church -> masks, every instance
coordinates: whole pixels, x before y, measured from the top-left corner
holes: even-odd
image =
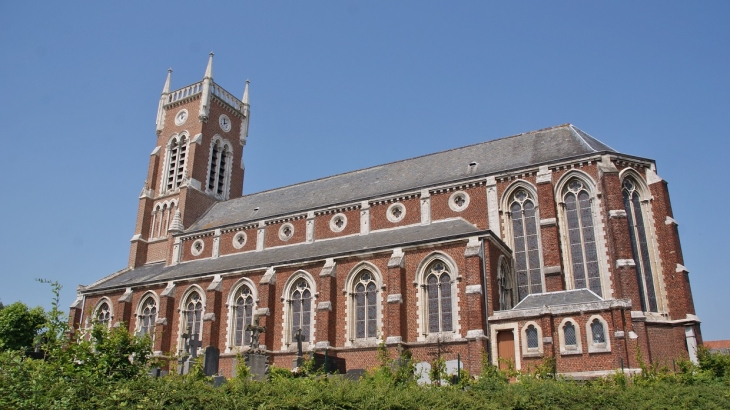
[[[194,334],[202,348],[213,346],[220,351],[220,373],[231,376],[237,356],[248,351],[252,335],[245,328],[256,320],[266,328],[259,341],[271,364],[289,368],[297,352],[297,334],[301,334],[305,352],[325,352],[350,370],[376,367],[378,347],[385,345],[393,358],[398,349],[407,349],[417,363],[434,361],[436,349],[446,361],[459,358],[469,373],[479,374],[483,355],[494,364],[528,371],[551,358],[558,373],[581,379],[639,367],[638,353],[646,363],[666,364],[681,358],[694,360],[701,335],[666,182],[658,175],[656,161],[618,152],[570,123],[261,192],[243,195],[244,151],[248,136],[250,110],[248,81],[240,100],[214,82],[212,53],[202,81],[173,90],[169,71],[156,112],[156,143],[151,148],[147,180],[141,192],[127,267],[79,289],[68,318],[74,330],[96,321],[152,337],[155,355],[177,355],[182,353],[187,335]]]

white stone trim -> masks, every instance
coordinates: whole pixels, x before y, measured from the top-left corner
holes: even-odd
[[[233,144],[216,133],[211,140],[209,147],[208,158],[208,163],[206,175],[205,192],[209,195],[221,200],[228,200],[230,193],[230,184],[232,172],[232,165],[234,161],[234,157]],[[222,152],[226,152],[227,160],[224,171],[224,175],[220,176],[220,161]],[[215,164],[213,164],[213,148],[219,143],[221,150]],[[210,167],[215,167],[214,186],[211,191],[209,184],[210,175],[212,168]],[[223,190],[222,194],[217,194],[217,186],[220,179],[223,181]]]
[[[431,223],[431,208],[430,193],[428,189],[422,190],[420,195],[421,217],[421,225],[427,225]]]
[[[204,240],[200,239],[196,239],[198,240],[193,241],[190,246],[190,251],[193,256],[197,256],[201,255],[204,250],[205,246]]]
[[[257,230],[257,236],[256,251],[260,251],[264,250],[265,246],[265,238],[266,226],[264,222],[265,221],[260,221],[259,226]]]
[[[281,351],[288,351],[293,342],[289,333],[291,329],[291,315],[289,299],[292,292],[292,288],[299,279],[304,279],[307,283],[312,294],[310,318],[310,340],[303,344],[303,348],[309,349],[315,346],[316,342],[316,319],[318,292],[316,286],[316,282],[314,278],[309,272],[302,270],[298,270],[288,278],[283,287],[283,292],[280,299],[282,303],[282,328]]]
[[[509,330],[513,331],[514,342],[515,370],[520,370],[521,366],[520,341],[520,334],[517,323],[505,323],[501,324],[494,324],[490,326],[492,343],[490,343],[491,349],[492,365],[499,366],[498,344],[497,335],[499,331]]]
[[[570,255],[566,210],[563,200],[563,194],[568,182],[574,178],[582,182],[589,192],[594,232],[601,284],[602,295],[598,295],[604,299],[611,299],[613,295],[613,289],[611,285],[611,271],[609,262],[608,246],[605,239],[606,231],[601,201],[596,183],[592,176],[581,170],[572,169],[561,176],[554,188],[554,196],[558,206],[561,256],[564,263],[564,276],[567,290],[575,289],[572,262]]]
[[[448,255],[439,251],[435,251],[423,258],[416,269],[416,273],[413,284],[415,285],[417,294],[416,305],[418,313],[417,320],[418,335],[416,340],[421,342],[434,341],[438,338],[447,339],[461,338],[460,333],[460,298],[457,283],[461,279],[456,262]],[[451,275],[451,281],[452,321],[453,327],[452,331],[433,333],[428,332],[428,308],[425,284],[426,269],[438,259],[445,264]]]
[[[236,249],[242,249],[245,245],[247,241],[247,234],[243,231],[239,231],[233,236],[232,241],[232,246]],[[243,240],[239,242],[239,238]]]
[[[346,277],[345,282],[345,286],[342,291],[345,301],[345,347],[351,347],[356,346],[356,343],[366,340],[374,340],[378,342],[382,341],[383,329],[383,313],[384,311],[382,290],[384,287],[383,276],[379,269],[373,264],[368,262],[361,262],[352,268]],[[376,284],[376,338],[357,339],[355,336],[355,322],[354,318],[355,312],[353,299],[355,280],[364,269],[368,271],[372,274]],[[389,294],[387,303],[391,303]]]
[[[91,315],[87,317],[86,327],[88,327],[97,321],[99,308],[105,303],[106,303],[109,309],[109,320],[107,325],[110,329],[115,318],[114,309],[114,305],[109,297],[104,296],[98,300],[93,309]]]
[[[403,220],[406,214],[406,207],[400,202],[394,202],[387,208],[386,213],[386,217],[390,222],[395,223],[399,222]],[[392,214],[396,209],[400,209],[400,215],[396,216]]]
[[[487,214],[488,214],[489,229],[494,232],[496,236],[502,238],[500,231],[499,204],[497,194],[497,183],[495,177],[491,176],[486,179]]]
[[[554,218],[540,219],[540,203],[538,195],[537,187],[525,180],[516,180],[505,189],[500,200],[500,207],[502,211],[502,220],[504,228],[503,239],[514,250],[514,235],[511,218],[510,205],[510,200],[515,192],[519,189],[523,189],[528,192],[534,204],[538,250],[541,284],[542,292],[547,292],[545,276],[541,226],[548,226]],[[517,278],[513,263],[513,270],[516,299],[519,297]],[[545,225],[542,224],[545,220]],[[514,261],[514,254],[512,258]]]
[[[118,300],[120,302],[128,303],[132,301],[133,292],[131,287],[127,287],[123,295],[122,294]]]
[[[451,210],[457,212],[461,212],[467,209],[470,203],[470,197],[466,191],[459,190],[452,193],[449,198],[448,203]],[[464,202],[460,207],[456,202],[457,197],[462,196]]]
[[[610,329],[606,320],[600,315],[592,315],[586,323],[586,338],[588,346],[588,353],[602,353],[611,351]],[[599,344],[594,344],[593,339],[593,334],[591,324],[596,319],[602,323],[604,331],[604,335],[605,343]]]
[[[260,285],[264,285],[266,284],[271,285],[275,284],[276,272],[275,268],[274,267],[270,267],[266,270],[265,274],[262,277],[259,283]]]
[[[625,210],[609,210],[609,219],[626,218],[627,216],[627,214]]]
[[[192,284],[183,293],[180,299],[178,307],[178,317],[179,317],[177,341],[177,352],[180,352],[184,350],[184,345],[182,337],[183,333],[186,331],[185,327],[186,323],[184,315],[187,300],[195,291],[199,295],[202,306],[201,317],[205,317],[206,304],[206,293],[198,284]],[[201,320],[200,334],[201,340],[204,333],[206,320]]]
[[[369,222],[370,216],[370,206],[368,201],[362,201],[360,212],[360,235],[365,235],[369,234],[370,230],[370,226]]]
[[[240,289],[245,286],[251,291],[251,295],[253,299],[252,314],[252,319],[258,312],[258,289],[254,283],[250,278],[244,277],[236,282],[232,287],[227,297],[225,307],[228,310],[226,326],[226,347],[225,352],[229,353],[236,350],[237,346],[234,345],[235,332],[234,311],[236,307],[236,302],[234,299]]]
[[[183,108],[176,113],[174,117],[174,122],[176,126],[180,126],[184,124],[186,124],[185,123],[189,117],[189,113],[187,109]]]
[[[387,297],[387,302],[388,304],[395,303],[402,303],[403,301],[402,294],[389,294]]]
[[[632,267],[636,266],[634,259],[617,259],[616,262],[616,268],[628,267]]]
[[[540,227],[546,227],[553,226],[557,225],[557,219],[555,218],[543,218],[545,219],[540,219],[539,222]]]
[[[582,340],[580,328],[579,324],[572,318],[564,318],[560,323],[557,329],[559,337],[559,349],[561,355],[568,355],[581,354],[583,353],[582,346]],[[565,342],[564,327],[568,322],[572,323],[576,333],[576,343],[575,347],[570,347],[566,346]]]
[[[346,228],[348,221],[347,216],[343,213],[337,213],[331,217],[329,222],[329,226],[331,231],[337,233],[342,232]],[[337,222],[340,220],[343,222],[341,226],[337,226]]]
[[[610,299],[612,300],[599,301],[587,303],[579,303],[563,305],[554,305],[545,307],[530,309],[516,309],[501,311],[496,311],[489,317],[489,321],[517,320],[521,319],[537,317],[547,313],[554,315],[578,314],[590,312],[598,312],[616,308],[630,309],[632,305],[630,299]]]
[[[222,278],[220,274],[214,275],[213,279],[207,288],[206,291],[212,291],[221,292],[222,290]]]
[[[535,321],[528,321],[523,325],[521,330],[522,342],[522,355],[525,357],[533,357],[542,356],[544,352],[543,339],[543,334],[541,326]],[[528,348],[527,328],[531,325],[536,328],[538,341],[538,348]]]
[[[666,216],[665,223],[665,225],[673,225],[678,226],[678,222],[673,218],[669,216]]]
[[[294,225],[288,222],[281,225],[278,231],[278,236],[280,240],[285,242],[289,240],[293,237],[294,233]],[[287,229],[289,227],[290,231],[288,235],[285,233],[285,229]]]
[[[536,175],[536,184],[549,183],[553,182],[552,181],[552,172],[547,165],[543,165],[538,168],[538,171]]]
[[[481,285],[477,284],[478,285],[467,285],[465,289],[465,294],[482,294],[482,290]]]

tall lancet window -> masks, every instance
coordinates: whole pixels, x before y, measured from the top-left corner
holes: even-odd
[[[312,305],[312,292],[307,281],[303,279],[299,279],[291,289],[290,297],[291,327],[290,341],[294,342],[298,330],[301,329],[302,341],[310,342],[311,309]]]
[[[246,330],[246,327],[252,323],[254,301],[251,289],[247,286],[243,285],[238,290],[234,298],[234,315],[235,335],[234,346],[246,346],[250,344],[251,340],[251,332]]]
[[[190,337],[197,333],[199,341],[201,337],[203,306],[203,302],[198,292],[193,291],[188,297],[184,305],[183,314],[183,319],[184,327],[183,332],[188,333]]]
[[[568,233],[568,248],[573,277],[574,289],[587,288],[602,297],[602,290],[593,214],[591,195],[587,186],[580,179],[572,179],[568,183],[562,198],[565,205],[566,221]]]
[[[155,300],[152,296],[148,296],[140,305],[140,310],[138,315],[139,331],[140,335],[148,335],[152,338],[154,338],[154,328],[157,317],[157,305]]]
[[[623,182],[623,195],[633,253],[633,257],[636,264],[637,279],[640,293],[642,310],[645,311],[658,312],[656,293],[650,258],[649,242],[647,240],[647,232],[642,211],[641,198],[637,188],[636,182],[627,177]]]
[[[509,205],[511,225],[514,245],[515,267],[517,279],[518,301],[524,299],[528,294],[539,293],[543,292],[540,262],[540,254],[538,232],[538,225],[535,202],[527,190],[520,188],[511,196]]]
[[[218,139],[214,139],[211,145],[207,191],[212,194],[221,199],[226,199],[227,195],[228,175],[229,163],[232,157],[232,152],[230,145]]]
[[[428,314],[428,333],[448,332],[453,331],[452,300],[452,286],[450,273],[444,263],[440,261],[435,261],[426,269],[426,290]]]
[[[169,144],[167,156],[167,168],[165,188],[169,191],[179,187],[183,181],[186,160],[187,148],[187,138],[184,134],[180,136],[172,138]]]
[[[353,297],[354,301],[355,319],[355,338],[359,339],[372,338],[376,338],[377,326],[377,287],[373,275],[369,270],[364,270],[355,281]]]

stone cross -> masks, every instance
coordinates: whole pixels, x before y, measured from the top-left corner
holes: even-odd
[[[295,337],[294,338],[297,342],[297,347],[298,355],[297,353],[298,358],[302,358],[303,356],[302,347],[302,343],[306,337],[302,335],[302,330],[303,329],[299,328],[296,333]]]
[[[197,358],[198,348],[202,347],[202,343],[198,338],[198,333],[194,333],[190,339],[189,344],[189,346],[191,350],[191,355],[193,358]]]
[[[265,333],[267,327],[259,326],[260,316],[256,315],[254,318],[253,323],[248,325],[245,330],[247,331],[251,331],[251,335],[250,350],[253,351],[260,351],[260,346],[259,339],[261,333]]]

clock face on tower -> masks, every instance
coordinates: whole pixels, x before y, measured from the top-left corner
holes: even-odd
[[[231,121],[227,115],[223,114],[219,117],[219,124],[221,128],[224,132],[227,132],[231,130]]]
[[[180,125],[184,124],[187,119],[188,115],[188,111],[186,109],[182,109],[176,114],[175,119],[175,124],[179,126]]]

